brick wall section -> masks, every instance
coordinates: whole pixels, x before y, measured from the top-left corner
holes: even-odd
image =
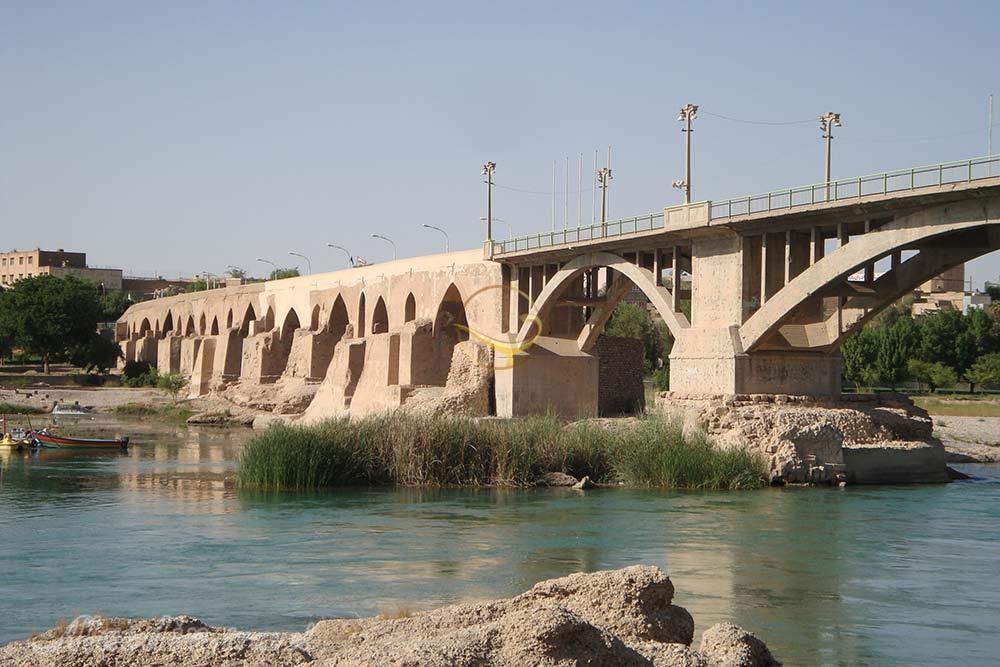
[[[610,415],[631,414],[642,411],[645,405],[644,398],[643,372],[644,349],[641,341],[637,339],[600,335],[593,351],[599,356],[599,415]]]

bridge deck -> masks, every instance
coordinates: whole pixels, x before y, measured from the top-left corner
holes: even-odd
[[[829,218],[844,222],[913,207],[994,194],[1000,189],[1000,155],[902,170],[740,197],[717,202],[708,201],[668,208],[664,211],[585,226],[547,232],[492,242],[492,258],[499,261],[520,262],[577,253],[582,249],[606,249],[634,246],[636,241],[659,241],[666,245],[697,234],[712,233],[712,228],[722,227],[747,231],[760,227],[772,228],[783,223],[798,224],[807,219],[815,224]]]

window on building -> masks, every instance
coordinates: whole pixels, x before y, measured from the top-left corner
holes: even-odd
[[[30,265],[34,264],[33,263],[33,257],[31,256],[30,255],[27,259],[27,263]]]
[[[19,265],[23,265],[24,261],[24,257],[22,256],[18,258],[19,260]]]

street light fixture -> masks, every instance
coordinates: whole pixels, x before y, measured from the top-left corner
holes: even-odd
[[[830,200],[831,164],[831,151],[834,127],[842,127],[839,113],[832,112],[828,112],[819,117],[820,124],[820,128],[824,133],[821,137],[826,140],[826,151],[825,182],[827,185],[827,200]]]
[[[396,245],[393,240],[383,235],[372,233],[371,236],[373,238],[377,238],[386,241],[392,245],[393,251],[393,260],[395,261],[397,258],[397,252]]]
[[[612,170],[608,167],[604,167],[596,171],[597,180],[602,193],[602,198],[601,219],[602,225],[606,225],[607,199],[607,190],[609,185],[609,181],[613,179]]]
[[[678,121],[685,123],[685,127],[681,130],[686,133],[685,152],[685,177],[683,181],[674,181],[671,186],[684,190],[684,204],[691,203],[691,185],[692,181],[691,164],[691,135],[693,131],[692,122],[697,116],[698,109],[698,105],[688,103],[683,107],[679,111]]]
[[[268,264],[272,266],[274,271],[271,273],[278,271],[278,266],[273,262],[269,260],[262,258],[256,258],[256,261]]]
[[[494,162],[490,161],[483,165],[482,174],[486,176],[487,192],[487,241],[492,241],[492,198],[493,176],[496,165]]]
[[[438,231],[445,237],[445,253],[450,252],[450,241],[447,232],[439,227],[432,225],[424,223],[422,227]]]
[[[338,249],[344,252],[347,256],[349,260],[351,266],[354,267],[355,263],[354,259],[349,250],[342,246],[335,244],[331,243],[327,243],[327,246],[331,248]]]
[[[299,257],[305,259],[307,263],[309,274],[312,274],[311,261],[306,255],[293,251],[289,251],[288,254],[290,255]]]

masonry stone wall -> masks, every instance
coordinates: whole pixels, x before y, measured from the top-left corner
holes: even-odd
[[[645,395],[643,381],[643,371],[644,351],[642,341],[633,338],[615,337],[600,335],[594,349],[599,359],[598,409],[601,416],[612,415],[640,413],[645,407]]]

